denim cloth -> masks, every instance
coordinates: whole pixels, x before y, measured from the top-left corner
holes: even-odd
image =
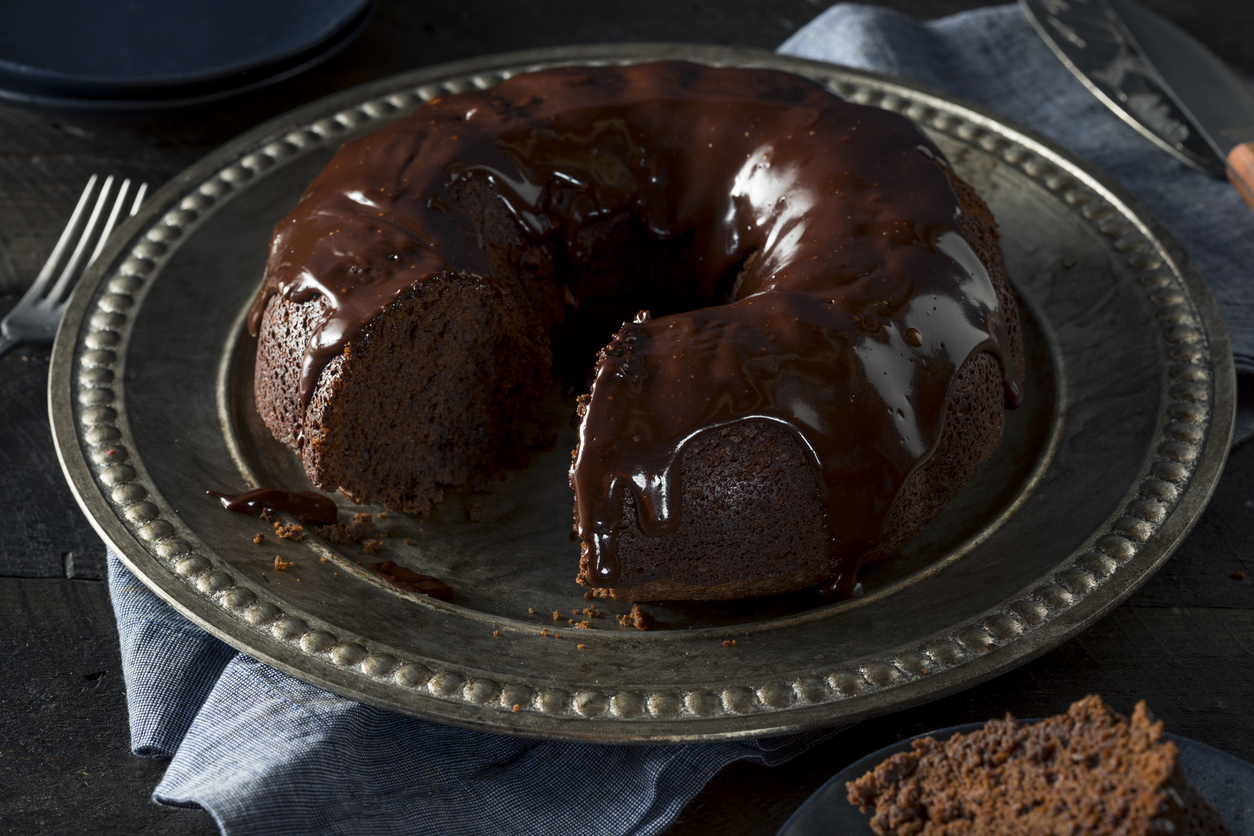
[[[188,622],[139,582],[110,553],[109,582],[119,629],[134,751],[172,760],[153,798],[164,805],[205,807],[227,834],[321,834],[480,833],[651,834],[662,831],[711,777],[728,764],[745,758],[769,765],[781,763],[835,732],[829,731],[759,741],[640,747],[533,741],[459,729],[375,709],[304,683],[233,650]],[[1199,175],[1160,151],[1105,110],[1060,64],[1033,32],[1017,7],[997,7],[922,25],[894,12],[859,6],[831,7],[783,45],[780,51],[917,79],[995,108],[1068,146],[1118,179],[1166,223],[1199,265],[1220,303],[1242,372],[1254,372],[1254,295],[1243,291],[1241,266],[1254,263],[1254,218],[1228,186]]]
[[[834,733],[829,730],[765,740],[694,745],[626,746],[540,741],[459,729],[367,706],[300,681],[236,651],[196,627],[148,589],[109,552],[109,584],[120,635],[133,747],[136,754],[172,759],[153,797],[159,804],[205,807],[225,834],[321,834],[385,836],[392,834],[655,834],[665,828],[711,777],[731,762],[747,759],[768,765],[780,764]]]
[[[1254,261],[1254,214],[1228,183],[1199,173],[1163,151],[1117,117],[1066,70],[1016,6],[1000,6],[963,13],[926,24],[896,12],[870,6],[838,5],[828,9],[780,46],[779,52],[897,76],[933,86],[993,109],[1063,145],[1111,175],[1162,221],[1198,266],[1218,304],[1230,338],[1239,379],[1240,398],[1234,444],[1254,436],[1254,304],[1250,268]]]

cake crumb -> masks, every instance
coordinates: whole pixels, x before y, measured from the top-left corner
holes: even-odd
[[[403,541],[404,545],[411,547],[414,545],[414,541],[409,538],[404,538]]]
[[[280,539],[287,539],[296,542],[302,542],[305,538],[305,529],[300,525],[295,523],[288,525],[283,524],[280,520],[273,523],[274,534]]]
[[[547,630],[547,628],[542,628],[541,632],[541,636],[545,636],[545,637],[549,636],[549,634]]]
[[[466,507],[466,515],[469,520],[475,522],[482,522],[484,519],[484,510],[482,505],[478,503],[469,503]]]
[[[584,649],[586,645],[582,644],[578,644],[577,647],[577,649]]]
[[[637,604],[633,604],[631,611],[625,615],[617,615],[616,617],[620,625],[630,627],[634,627],[640,630],[646,630],[654,623],[654,619],[651,613],[643,609]]]
[[[528,609],[528,613],[530,614],[534,614],[534,609],[529,607]]]
[[[1238,570],[1231,573],[1229,578],[1236,580],[1245,580],[1245,573]]]
[[[263,507],[258,515],[261,520],[268,522],[274,521],[275,517],[274,512],[269,508]]]
[[[383,549],[383,541],[376,539],[366,539],[361,544],[364,552],[368,554],[377,554]]]
[[[375,515],[377,519],[386,519],[389,517],[389,513],[386,511],[381,511]]]
[[[577,616],[582,615],[591,618],[601,618],[601,611],[592,607],[586,607],[582,609],[576,609],[573,613]]]
[[[576,622],[572,621],[577,628],[582,629],[591,629],[589,621]]]
[[[594,597],[591,591],[589,591],[584,593],[584,596],[585,600],[592,600]]]
[[[362,544],[374,535],[373,524],[373,516],[368,513],[358,513],[353,515],[348,522],[337,522],[314,527],[314,531],[320,536],[337,545],[346,545],[350,543]],[[387,537],[386,533],[381,532],[376,537]]]
[[[264,544],[265,540],[265,536],[264,533],[259,533],[254,536],[253,541],[254,544],[259,545]]]
[[[493,635],[499,637],[500,633],[500,631],[498,630],[494,630],[493,633]]]
[[[554,636],[556,639],[560,639],[561,637],[560,633],[555,633]]]
[[[338,522],[319,526],[314,526],[314,532],[320,536],[333,544],[340,545],[346,545],[352,542],[344,525]]]
[[[722,644],[724,648],[728,648],[733,647],[737,644],[735,640],[725,640]]]
[[[560,621],[561,616],[560,611],[554,610],[552,614],[552,620],[556,622],[556,621]]]
[[[320,558],[320,562],[324,563],[327,562],[327,558],[325,556],[321,556]]]
[[[512,707],[512,711],[517,713],[520,709],[520,705],[515,703]]]
[[[292,561],[284,561],[281,556],[277,555],[276,554],[274,562],[274,569],[278,571],[285,571],[295,563]]]
[[[351,519],[347,526],[348,533],[351,539],[358,541],[364,540],[370,536],[373,532],[373,516],[369,513],[354,513]]]

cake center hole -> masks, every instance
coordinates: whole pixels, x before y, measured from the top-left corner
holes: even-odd
[[[687,232],[666,241],[648,235],[639,221],[628,213],[589,224],[581,228],[570,243],[560,239],[550,243],[553,277],[563,290],[564,314],[551,328],[554,371],[569,392],[587,392],[590,388],[598,353],[625,322],[631,321],[640,311],[649,311],[654,318],[733,302],[744,269],[753,256],[735,264],[714,282],[698,278],[700,272],[694,264],[694,233]]]

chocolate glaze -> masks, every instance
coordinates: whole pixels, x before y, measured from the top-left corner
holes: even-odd
[[[218,499],[223,507],[229,510],[250,515],[258,515],[265,509],[289,513],[306,525],[321,525],[335,522],[337,518],[337,507],[332,499],[312,491],[296,492],[262,488],[235,495],[230,495],[211,490],[205,492]]]
[[[368,568],[393,585],[404,590],[421,594],[444,601],[450,601],[455,596],[455,592],[449,585],[434,577],[422,574],[398,565],[393,560],[371,563]]]
[[[774,421],[787,429],[810,455],[825,506],[833,576],[852,580],[860,555],[878,541],[885,517],[904,481],[936,448],[951,380],[974,352],[989,350],[1001,359],[1009,402],[1018,402],[1021,384],[1009,359],[1006,319],[986,270],[957,227],[959,208],[938,149],[906,118],[842,101],[814,82],[774,70],[711,69],[677,61],[617,68],[563,68],[515,77],[492,88],[434,100],[410,116],[345,146],[275,231],[264,283],[249,316],[255,334],[268,299],[277,293],[299,303],[321,295],[329,305],[306,350],[300,386],[306,404],[324,366],[407,288],[450,272],[494,282],[474,221],[455,209],[457,184],[471,177],[488,181],[529,239],[562,248],[578,263],[581,224],[628,212],[658,241],[693,236],[689,298],[697,300],[696,310],[626,323],[600,355],[571,474],[579,533],[591,556],[591,585],[608,586],[619,576],[615,547],[625,490],[634,493],[642,531],[660,537],[679,525],[679,453],[695,434],[749,420]],[[581,291],[570,287],[567,300],[577,310]],[[739,272],[729,293],[722,280]]]

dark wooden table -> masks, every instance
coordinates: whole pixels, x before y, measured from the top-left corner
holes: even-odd
[[[149,800],[166,764],[131,756],[117,635],[105,585],[103,548],[66,487],[51,443],[46,412],[47,350],[19,350],[0,361],[0,493],[8,509],[0,519],[0,832],[213,833],[216,827],[204,811],[162,809]],[[724,770],[684,811],[668,833],[771,833],[826,779],[852,761],[906,735],[1010,713],[1025,717],[1054,713],[1087,693],[1100,693],[1123,711],[1144,697],[1172,730],[1254,762],[1254,516],[1254,443],[1234,451],[1210,508],[1169,565],[1123,605],[1084,634],[1020,669],[945,700],[861,724],[784,767],[737,765]],[[93,172],[120,174],[159,185],[224,141],[278,113],[349,86],[418,66],[521,48],[596,42],[683,41],[773,48],[827,6],[825,0],[641,0],[628,4],[523,0],[384,0],[366,33],[348,49],[308,74],[252,97],[200,112],[154,119],[104,120],[0,107],[0,314],[10,308],[46,258],[86,179]],[[1254,5],[1245,0],[1144,0],[1241,68],[1254,73]],[[976,0],[893,0],[884,4],[921,17],[935,17],[986,4]]]

